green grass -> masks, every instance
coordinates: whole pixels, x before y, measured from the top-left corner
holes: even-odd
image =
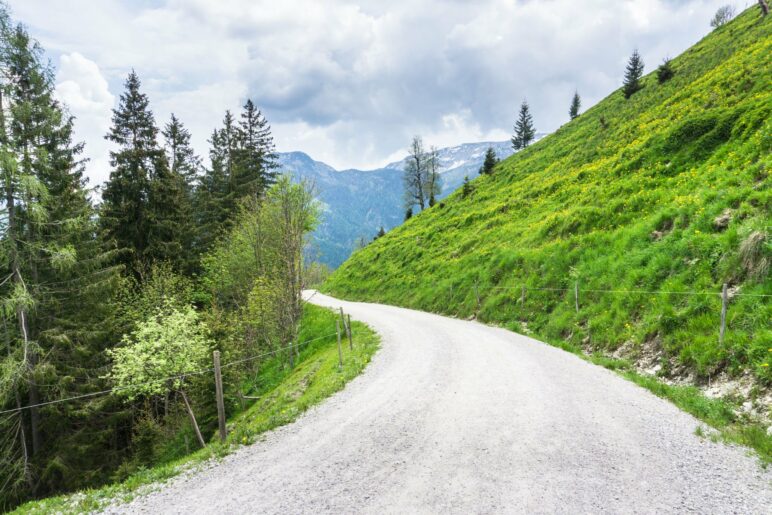
[[[522,332],[525,322],[529,333],[543,340],[580,348],[588,338],[593,351],[608,353],[624,345],[633,356],[645,347],[660,350],[667,370],[694,374],[700,381],[724,372],[734,375],[750,373],[762,389],[772,387],[772,298],[746,295],[771,295],[772,228],[772,59],[772,17],[761,18],[755,6],[712,33],[671,62],[676,76],[660,85],[654,73],[643,78],[644,88],[626,101],[620,89],[550,135],[499,164],[492,175],[472,180],[474,192],[464,199],[458,191],[357,252],[327,280],[321,290],[344,298],[387,303],[467,318],[472,316]],[[744,294],[730,299],[724,344],[718,344],[722,283]],[[617,291],[706,292],[710,295],[623,293]],[[576,280],[580,287],[580,311],[575,314],[573,291]],[[725,228],[713,223],[727,209],[732,217]],[[529,287],[524,306],[519,303],[521,286]],[[474,288],[477,283],[481,301],[478,309]]]
[[[294,368],[289,369],[279,357],[261,364],[259,376],[250,396],[260,397],[243,411],[230,418],[227,425],[229,432],[227,442],[222,445],[217,437],[213,437],[206,448],[181,457],[183,433],[190,430],[186,428],[178,433],[161,453],[157,465],[150,468],[140,468],[122,482],[80,492],[26,503],[13,513],[81,513],[95,511],[115,500],[130,501],[140,488],[164,481],[205,460],[224,456],[242,445],[254,442],[264,432],[293,421],[305,411],[341,389],[364,369],[379,346],[379,337],[363,323],[352,321],[353,352],[345,341],[343,349],[344,367],[339,371],[336,336],[318,339],[301,348],[300,359]],[[331,311],[311,305],[305,305],[299,341],[309,341],[334,332],[336,315]]]
[[[660,352],[664,376],[693,375],[698,384],[725,371],[731,376],[749,374],[762,392],[772,387],[772,281],[769,274],[772,267],[772,78],[772,15],[762,19],[755,5],[672,61],[675,77],[659,85],[654,72],[643,79],[644,88],[626,101],[620,89],[549,136],[499,164],[492,175],[472,180],[473,193],[464,199],[458,191],[352,255],[321,287],[324,292],[354,300],[381,302],[466,318],[472,317],[530,335],[578,355],[589,348],[589,360],[613,370],[680,407],[719,431],[717,438],[753,447],[764,463],[770,462],[772,440],[762,425],[736,416],[734,400],[708,399],[695,387],[674,386],[635,372],[630,362],[645,350]],[[722,345],[718,339],[723,282],[745,295],[731,297],[727,317],[727,332]],[[628,352],[625,362],[604,357],[622,346]],[[711,294],[619,293],[619,291],[706,292]],[[732,219],[725,228],[713,221],[728,210]],[[576,314],[573,290],[576,281],[580,288],[580,309]],[[520,302],[522,286],[528,287],[524,303]]]

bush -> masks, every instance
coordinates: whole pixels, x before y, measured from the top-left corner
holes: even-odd
[[[657,68],[657,74],[658,82],[661,84],[669,80],[674,76],[674,72],[671,66],[671,60],[666,58],[661,65]]]

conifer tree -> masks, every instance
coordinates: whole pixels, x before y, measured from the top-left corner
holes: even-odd
[[[239,127],[239,144],[235,154],[236,174],[234,178],[234,193],[237,198],[252,197],[259,197],[276,179],[276,156],[273,140],[268,122],[251,100],[247,100],[242,112]]]
[[[166,222],[171,229],[175,224],[180,232],[172,237],[179,245],[182,254],[173,258],[179,261],[182,272],[191,273],[196,270],[200,253],[197,244],[199,239],[197,221],[194,214],[195,188],[200,178],[201,162],[191,145],[189,132],[173,113],[170,120],[161,132],[164,137],[168,171],[159,177],[160,183],[154,189],[159,202],[176,202],[174,210],[168,214],[172,219],[172,223]]]
[[[461,194],[462,198],[467,198],[472,192],[473,188],[469,180],[468,176],[465,176],[463,181]]]
[[[125,91],[121,94],[118,107],[113,110],[113,126],[105,137],[117,145],[118,149],[110,152],[110,162],[113,169],[103,191],[103,201],[101,219],[106,235],[122,252],[120,262],[135,274],[139,274],[141,266],[148,256],[150,226],[153,222],[149,203],[151,184],[164,157],[156,141],[158,130],[155,125],[147,96],[140,91],[140,79],[132,69],[125,83]]]
[[[644,64],[636,48],[631,56],[629,60],[625,71],[623,92],[626,99],[628,99],[643,87],[640,82],[640,80],[643,74]]]
[[[511,140],[514,150],[520,150],[526,148],[533,140],[535,136],[535,130],[527,102],[523,101],[520,108],[518,120],[516,122],[514,129],[514,135]]]
[[[488,175],[492,174],[494,169],[496,165],[499,161],[493,148],[490,145],[486,151],[486,152],[483,164],[480,169],[479,173],[482,175]]]
[[[569,111],[570,119],[573,120],[579,116],[579,112],[581,105],[581,100],[577,91],[575,93],[572,99]]]
[[[5,209],[0,256],[4,279],[1,283],[3,334],[7,351],[0,373],[0,408],[29,408],[16,415],[17,431],[8,430],[6,417],[0,419],[0,434],[16,435],[0,442],[0,501],[33,493],[54,490],[63,479],[61,474],[36,474],[51,463],[59,470],[72,470],[75,465],[67,460],[77,452],[87,452],[99,438],[101,426],[89,411],[74,412],[57,405],[36,407],[53,397],[72,395],[95,386],[69,380],[83,368],[94,368],[103,358],[98,340],[104,329],[105,309],[109,304],[105,284],[115,278],[96,237],[95,216],[85,188],[80,156],[83,146],[72,141],[72,120],[54,98],[54,73],[43,60],[42,50],[21,25],[12,25],[5,8],[0,6],[0,131],[0,183]],[[61,430],[85,423],[92,430],[90,436]],[[88,457],[78,460],[85,468],[97,466]],[[38,384],[42,379],[49,388],[41,392]]]

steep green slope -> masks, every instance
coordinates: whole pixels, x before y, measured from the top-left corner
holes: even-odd
[[[672,62],[676,76],[660,85],[654,72],[643,79],[644,88],[626,101],[620,89],[555,133],[503,162],[492,176],[475,179],[473,193],[464,199],[460,191],[354,254],[326,283],[325,291],[352,299],[379,301],[495,322],[552,342],[607,352],[620,348],[627,356],[657,364],[661,375],[696,373],[698,380],[725,371],[736,374],[748,371],[763,388],[772,384],[769,364],[772,357],[772,284],[769,273],[772,251],[769,174],[772,166],[772,16],[763,19],[755,6],[714,32]],[[730,284],[726,337],[719,345],[722,283]],[[579,312],[575,313],[574,282],[579,281]],[[525,304],[521,306],[521,287],[526,286]]]

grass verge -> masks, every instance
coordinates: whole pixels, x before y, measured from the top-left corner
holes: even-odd
[[[365,324],[352,320],[353,350],[343,345],[343,369],[339,370],[336,336],[321,337],[334,331],[336,314],[323,308],[306,304],[299,341],[314,340],[300,350],[300,360],[292,370],[285,367],[279,356],[262,364],[254,396],[259,398],[243,411],[230,418],[228,423],[229,437],[224,445],[214,436],[206,448],[157,466],[139,469],[122,482],[75,493],[29,502],[17,508],[13,513],[26,514],[59,513],[84,513],[96,511],[113,503],[129,502],[137,495],[140,488],[164,481],[188,469],[209,459],[223,457],[243,445],[254,442],[260,434],[295,420],[305,411],[344,387],[346,383],[362,372],[379,346],[379,337]]]

